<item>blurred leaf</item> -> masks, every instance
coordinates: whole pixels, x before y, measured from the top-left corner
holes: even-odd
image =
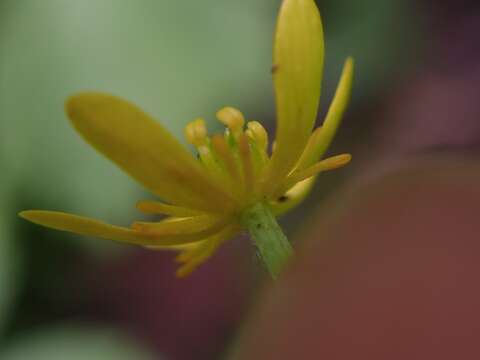
[[[402,73],[412,59],[411,53],[420,45],[422,34],[418,28],[419,16],[412,13],[416,8],[409,2],[397,0],[366,0],[362,1],[346,0],[327,0],[319,2],[324,22],[326,42],[326,80],[327,86],[332,92],[337,82],[345,58],[350,55],[355,58],[356,71],[353,95],[359,98],[368,98],[374,90],[381,86],[390,85],[389,81]],[[322,104],[329,100],[324,98]],[[411,41],[413,36],[416,41]]]
[[[18,288],[18,271],[20,267],[20,261],[19,254],[17,250],[17,245],[14,240],[12,229],[12,223],[11,219],[17,215],[8,212],[10,202],[5,189],[0,188],[0,275],[0,333],[13,315],[11,310]]]
[[[125,337],[114,331],[90,327],[82,327],[65,326],[57,328],[37,330],[37,332],[15,340],[13,342],[0,356],[2,360],[86,360],[149,360],[158,359]]]

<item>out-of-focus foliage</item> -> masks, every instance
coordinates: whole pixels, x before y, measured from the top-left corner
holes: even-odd
[[[342,0],[320,0],[319,2],[323,16],[326,41],[326,66],[332,70],[340,71],[341,65],[347,55],[353,56],[356,63],[356,72],[354,98],[367,97],[371,91],[386,84],[384,83],[401,73],[405,65],[411,57],[410,52],[418,47],[422,37],[417,31],[418,16],[411,14],[412,8],[408,2],[395,0],[366,0],[362,1]],[[327,71],[325,74],[328,85],[334,83],[338,80],[338,75],[333,71]],[[410,40],[415,33],[416,43]]]
[[[64,326],[50,329],[40,329],[15,341],[2,352],[0,350],[0,358],[3,360],[24,360],[28,359],[43,360],[83,360],[87,359],[92,360],[145,360],[162,359],[148,353],[115,331],[89,327]]]
[[[11,198],[5,188],[0,188],[0,276],[0,335],[8,321],[12,318],[13,303],[19,284],[17,273],[22,265],[18,256],[18,244],[12,241],[14,237],[12,222],[9,220],[13,217],[9,212],[11,209]]]

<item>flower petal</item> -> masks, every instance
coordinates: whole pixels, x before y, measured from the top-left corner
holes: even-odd
[[[301,203],[306,197],[312,188],[315,182],[316,176],[302,181],[296,184],[283,195],[276,200],[269,203],[275,216],[280,216],[287,212]]]
[[[281,179],[291,171],[301,155],[307,142],[315,122],[319,100],[324,56],[324,45],[322,25],[319,12],[313,0],[285,0],[282,4],[279,15],[274,43],[273,64],[272,68],[276,100],[277,119],[276,146],[266,172],[264,181],[266,188],[270,188],[270,183]]]
[[[111,225],[94,219],[66,213],[53,211],[32,210],[22,211],[19,215],[23,218],[36,224],[62,231],[70,232],[82,235],[90,236],[127,243],[146,246],[170,246],[196,242],[202,240],[206,237],[221,230],[217,228],[209,229],[197,233],[166,236],[143,232],[128,228]]]
[[[19,212],[19,216],[33,223],[57,230],[70,232],[82,235],[92,236],[112,240],[141,245],[148,245],[152,243],[152,239],[144,236],[140,233],[131,229],[112,225],[93,219],[66,213],[53,211],[33,210]]]
[[[321,172],[335,169],[343,166],[349,163],[351,159],[351,154],[342,154],[340,155],[334,156],[318,162],[315,164],[305,169],[292,172],[284,181],[278,189],[277,191],[272,194],[274,199],[271,203],[275,215],[280,215],[288,211],[299,204],[306,196],[313,186],[317,177]]]
[[[351,161],[352,157],[350,154],[341,154],[339,155],[333,156],[320,161],[313,165],[305,169],[292,172],[284,181],[281,186],[279,190],[280,194],[290,189],[297,183],[304,180],[317,175],[322,172],[336,169],[342,167],[346,165]]]
[[[232,200],[208,175],[193,156],[167,131],[159,124],[135,106],[122,99],[109,95],[97,93],[84,93],[71,97],[66,104],[66,111],[74,126],[89,143],[158,196],[176,205],[205,210],[218,211],[226,210],[232,204]]]
[[[352,58],[347,58],[342,73],[335,95],[333,99],[326,117],[320,129],[316,129],[312,136],[312,140],[299,161],[297,168],[300,170],[304,169],[312,165],[321,159],[330,145],[335,135],[347,106],[350,99],[352,85],[354,72],[354,62]]]

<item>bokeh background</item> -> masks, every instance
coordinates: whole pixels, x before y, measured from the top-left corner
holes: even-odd
[[[280,0],[204,0],[198,1],[134,0],[0,0],[0,358],[5,360],[36,359],[220,359],[240,343],[236,340],[267,281],[245,236],[231,241],[210,261],[185,280],[176,279],[171,255],[50,231],[19,220],[17,211],[32,208],[60,210],[96,217],[118,224],[128,224],[139,215],[133,207],[137,200],[151,198],[148,193],[81,140],[67,122],[62,108],[66,96],[86,89],[108,92],[133,100],[182,139],[182,126],[198,116],[205,117],[211,130],[215,130],[214,112],[226,104],[240,108],[248,118],[262,121],[274,132],[274,105],[270,72],[273,30]],[[345,58],[352,54],[357,64],[352,103],[331,152],[352,152],[355,160],[349,167],[322,176],[307,203],[281,220],[289,236],[299,244],[322,231],[315,228],[324,203],[352,184],[369,184],[389,175],[398,167],[408,167],[424,156],[434,157],[438,163],[478,158],[480,134],[480,7],[477,1],[430,0],[319,0],[326,35],[326,63],[319,124],[329,104]],[[342,196],[340,206],[348,207],[349,196]]]

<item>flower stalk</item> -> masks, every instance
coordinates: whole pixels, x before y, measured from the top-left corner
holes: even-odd
[[[257,249],[259,256],[274,280],[277,279],[281,271],[291,256],[293,252],[291,245],[276,220],[276,218],[266,203],[258,202],[250,208],[245,211],[242,218],[242,222],[247,229]]]

